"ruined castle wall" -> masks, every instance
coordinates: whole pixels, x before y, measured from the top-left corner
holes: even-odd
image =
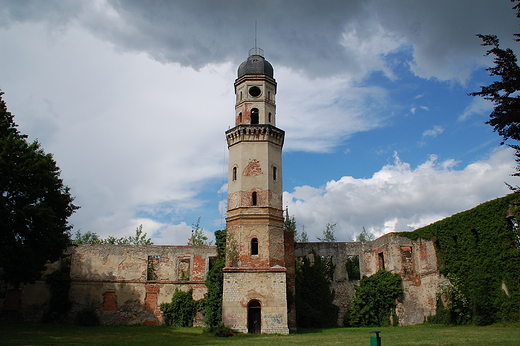
[[[209,268],[210,258],[216,256],[216,247],[170,246],[95,245],[81,245],[74,248],[71,261],[71,278],[72,282],[69,297],[73,304],[72,312],[77,312],[86,307],[93,306],[100,312],[102,323],[107,324],[149,324],[153,325],[163,323],[162,314],[159,309],[161,303],[168,303],[176,289],[185,291],[193,288],[193,298],[197,300],[202,299],[207,290],[204,284],[205,276]]]
[[[296,244],[295,253],[296,257],[307,256],[311,255],[313,250],[320,256],[331,258],[335,266],[333,281],[331,286],[335,291],[336,295],[334,303],[340,308],[338,323],[342,324],[342,317],[345,311],[352,303],[355,293],[354,287],[359,284],[359,280],[350,280],[346,268],[346,261],[349,256],[358,256],[361,277],[375,274],[378,270],[383,269],[401,275],[403,282],[404,296],[397,304],[397,313],[400,325],[410,325],[422,323],[426,317],[435,314],[436,305],[435,301],[439,283],[443,280],[438,271],[436,252],[432,241],[420,239],[414,241],[391,233],[372,241],[364,242],[349,242],[345,243],[333,242],[300,243]]]

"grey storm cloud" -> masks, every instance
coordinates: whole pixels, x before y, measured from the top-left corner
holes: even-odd
[[[303,72],[311,77],[350,74],[361,77],[371,70],[385,70],[384,62],[375,59],[367,66],[366,55],[385,56],[397,50],[413,48],[414,61],[409,62],[412,71],[421,77],[448,80],[465,68],[471,74],[471,69],[483,59],[479,41],[474,35],[478,33],[493,33],[509,39],[518,27],[509,0],[500,0],[392,1],[373,0],[369,1],[278,1],[260,2],[203,0],[199,1],[144,1],[140,0],[116,1],[7,1],[1,1],[0,15],[4,26],[9,25],[14,21],[45,21],[55,28],[64,28],[70,21],[79,21],[95,35],[113,43],[118,49],[145,53],[162,63],[174,63],[198,69],[210,63],[232,62],[236,65],[243,53],[253,46],[255,20],[258,24],[258,45],[265,49],[267,58],[278,67],[284,67]],[[363,51],[364,42],[371,42],[371,51]],[[372,43],[383,40],[375,50]],[[469,58],[473,66],[467,66]]]

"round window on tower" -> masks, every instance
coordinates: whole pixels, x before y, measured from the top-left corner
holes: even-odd
[[[261,92],[260,88],[256,86],[251,86],[253,87],[249,88],[249,94],[254,97],[258,97],[261,93]]]

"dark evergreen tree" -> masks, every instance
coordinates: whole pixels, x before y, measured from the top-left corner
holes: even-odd
[[[490,118],[486,123],[492,126],[499,134],[503,138],[502,146],[509,138],[516,141],[520,140],[520,68],[518,65],[516,56],[512,49],[508,48],[501,48],[499,44],[499,38],[495,35],[487,35],[477,34],[483,41],[482,45],[492,47],[487,51],[486,55],[494,55],[494,66],[487,68],[491,76],[496,76],[500,79],[487,86],[482,86],[480,91],[471,93],[472,96],[480,96],[490,101],[494,104],[494,108],[489,116]],[[520,175],[520,147],[516,144],[508,144],[515,150],[516,160],[519,165],[516,170],[515,176]],[[520,4],[517,4],[513,7],[517,12],[516,16],[520,19]],[[511,2],[517,2],[520,0],[511,0]],[[520,34],[513,34],[519,38]],[[516,39],[517,43],[520,39]],[[518,187],[513,189],[518,190]]]
[[[202,303],[202,312],[204,316],[204,321],[208,331],[213,332],[222,324],[222,306],[223,284],[223,274],[222,270],[225,266],[225,254],[226,234],[226,230],[217,230],[215,234],[217,250],[217,256],[210,270],[208,271],[205,282],[207,288],[207,292]]]
[[[47,262],[58,260],[70,242],[70,230],[72,226],[68,224],[68,219],[78,207],[74,205],[69,189],[60,178],[60,171],[51,154],[45,153],[38,142],[28,143],[26,135],[20,134],[14,121],[14,116],[8,111],[0,91],[0,269],[0,278],[16,286],[21,283],[32,282],[41,276],[41,272]]]
[[[307,257],[303,258],[302,263],[297,263],[296,272],[296,305],[297,323],[299,327],[308,328],[313,328],[332,327],[337,326],[337,320],[339,308],[333,304],[335,293],[330,287],[334,268],[330,260],[318,256],[313,250],[313,262]]]

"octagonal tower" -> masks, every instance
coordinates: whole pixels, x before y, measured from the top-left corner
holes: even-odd
[[[248,58],[238,67],[238,76],[234,84],[236,97],[235,112],[235,126],[226,132],[229,153],[227,230],[226,265],[224,270],[223,305],[223,319],[224,325],[234,330],[247,333],[271,333],[286,334],[295,327],[295,315],[294,306],[288,306],[288,296],[294,294],[294,238],[292,233],[284,231],[284,223],[282,203],[282,150],[285,132],[276,127],[276,109],[275,98],[277,85],[272,65],[263,57],[263,50],[253,47]]]

